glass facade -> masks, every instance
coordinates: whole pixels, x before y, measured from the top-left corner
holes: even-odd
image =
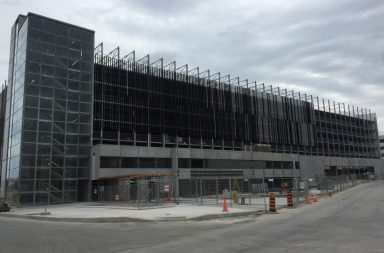
[[[77,188],[86,186],[89,182],[91,143],[91,130],[93,66],[94,32],[33,14],[28,14],[27,19],[20,31],[17,45],[14,84],[12,88],[12,97],[10,123],[10,135],[8,149],[8,156],[7,179],[9,183],[13,180],[15,195],[13,199],[21,204],[31,203],[35,204],[73,202],[83,198]],[[10,194],[10,188],[8,184],[7,193]]]
[[[26,51],[27,45],[28,21],[24,16],[20,16],[16,21],[14,26],[12,27],[10,60],[9,77],[8,79],[9,83],[6,106],[8,108],[5,121],[7,128],[5,133],[7,139],[5,142],[7,145],[3,147],[3,157],[5,157],[2,162],[2,180],[6,179],[6,183],[2,182],[2,186],[7,186],[7,192],[12,196],[17,197],[19,187],[20,159],[21,136],[23,103],[23,98],[25,74]],[[3,187],[2,192],[5,191]]]

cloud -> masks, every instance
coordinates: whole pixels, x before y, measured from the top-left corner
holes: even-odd
[[[0,39],[0,77],[6,79],[9,45],[10,27],[18,14],[30,11],[96,30],[96,42],[104,41],[106,52],[120,46],[123,55],[135,49],[139,58],[150,53],[152,61],[163,56],[165,63],[176,60],[179,66],[187,63],[191,68],[199,65],[201,70],[210,69],[212,73],[219,72],[223,75],[229,74],[233,77],[258,81],[291,89],[364,108],[369,108],[377,113],[380,132],[384,135],[384,83],[384,11],[384,2],[379,0],[354,1],[350,0],[331,1],[317,0],[308,2],[303,0],[287,1],[283,0],[233,1],[228,0],[220,1],[134,0],[128,1],[118,0],[104,1],[98,0],[68,1],[32,0],[6,1],[0,0],[1,9],[5,10],[0,17]]]

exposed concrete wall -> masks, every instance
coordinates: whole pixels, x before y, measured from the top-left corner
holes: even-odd
[[[368,159],[310,156],[291,154],[244,151],[220,150],[179,148],[149,147],[122,146],[116,145],[104,145],[97,145],[93,147],[94,161],[91,178],[96,179],[102,177],[117,176],[122,175],[144,173],[175,173],[177,166],[177,158],[214,159],[248,160],[279,161],[300,161],[300,169],[292,170],[284,169],[244,168],[244,177],[262,177],[264,172],[264,177],[289,177],[300,176],[303,178],[313,178],[317,175],[324,175],[324,169],[328,169],[330,165],[338,168],[345,167],[366,167],[370,166],[375,168],[376,177],[384,180],[384,160],[380,159]],[[100,156],[131,157],[147,157],[168,158],[172,158],[172,169],[103,169],[99,168]],[[179,170],[180,179],[190,178],[191,173],[191,169],[184,169]]]
[[[158,175],[170,174],[173,172],[172,169],[146,169],[148,168],[142,169],[135,169],[137,168],[132,169],[128,169],[120,168],[122,169],[115,168],[113,169],[99,169],[98,176],[100,178],[110,177],[121,176],[125,176],[130,174],[134,175],[141,174],[153,174],[151,175],[160,174]]]

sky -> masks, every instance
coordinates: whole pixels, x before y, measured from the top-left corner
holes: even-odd
[[[195,0],[191,1],[171,0],[71,0],[63,1],[47,0],[0,0],[0,80],[7,80],[10,30],[17,15],[32,12],[91,29],[96,32],[95,46],[103,41],[105,53],[119,46],[122,56],[136,50],[136,60],[150,53],[151,62],[163,57],[165,64],[176,60],[178,67],[188,63],[190,69],[199,66],[201,71],[208,69],[213,73],[220,72],[222,76],[230,74],[231,78],[238,77],[299,92],[361,108],[366,108],[377,114],[379,133],[384,135],[384,1],[380,0],[256,0],[235,1],[231,0]]]

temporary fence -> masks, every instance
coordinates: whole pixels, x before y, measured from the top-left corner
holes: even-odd
[[[288,178],[250,178],[246,179],[232,178],[199,178],[177,181],[168,178],[151,181],[153,180],[120,181],[112,185],[106,186],[94,186],[93,191],[93,196],[95,201],[104,202],[111,202],[128,205],[134,207],[143,208],[149,206],[184,203],[194,205],[222,205],[225,199],[230,207],[236,206],[244,208],[257,208],[267,210],[269,202],[269,196],[272,192],[276,199],[276,207],[288,206],[287,196],[288,192],[292,192],[293,206],[300,202],[304,202],[309,194],[324,195],[335,192],[341,191],[361,183],[367,182],[367,180],[344,176],[328,177],[316,175],[314,179]]]
[[[178,202],[183,203],[187,203],[197,205],[223,205],[224,199],[225,199],[230,208],[235,205],[240,208],[248,208],[266,210],[269,202],[268,199],[270,193],[276,193],[276,206],[282,206],[286,205],[286,197],[285,195],[289,188],[285,185],[292,187],[292,179],[285,179],[281,178],[277,179],[269,180],[261,178],[250,178],[246,179],[230,178],[197,178],[199,179],[179,180],[179,193]]]
[[[137,180],[133,181],[130,180],[120,181],[112,185],[102,186],[93,186],[93,200],[101,202],[111,202],[124,204],[139,208],[148,206],[152,206],[165,204],[174,201],[176,194],[176,188],[175,183],[163,180],[149,181],[151,180]]]

